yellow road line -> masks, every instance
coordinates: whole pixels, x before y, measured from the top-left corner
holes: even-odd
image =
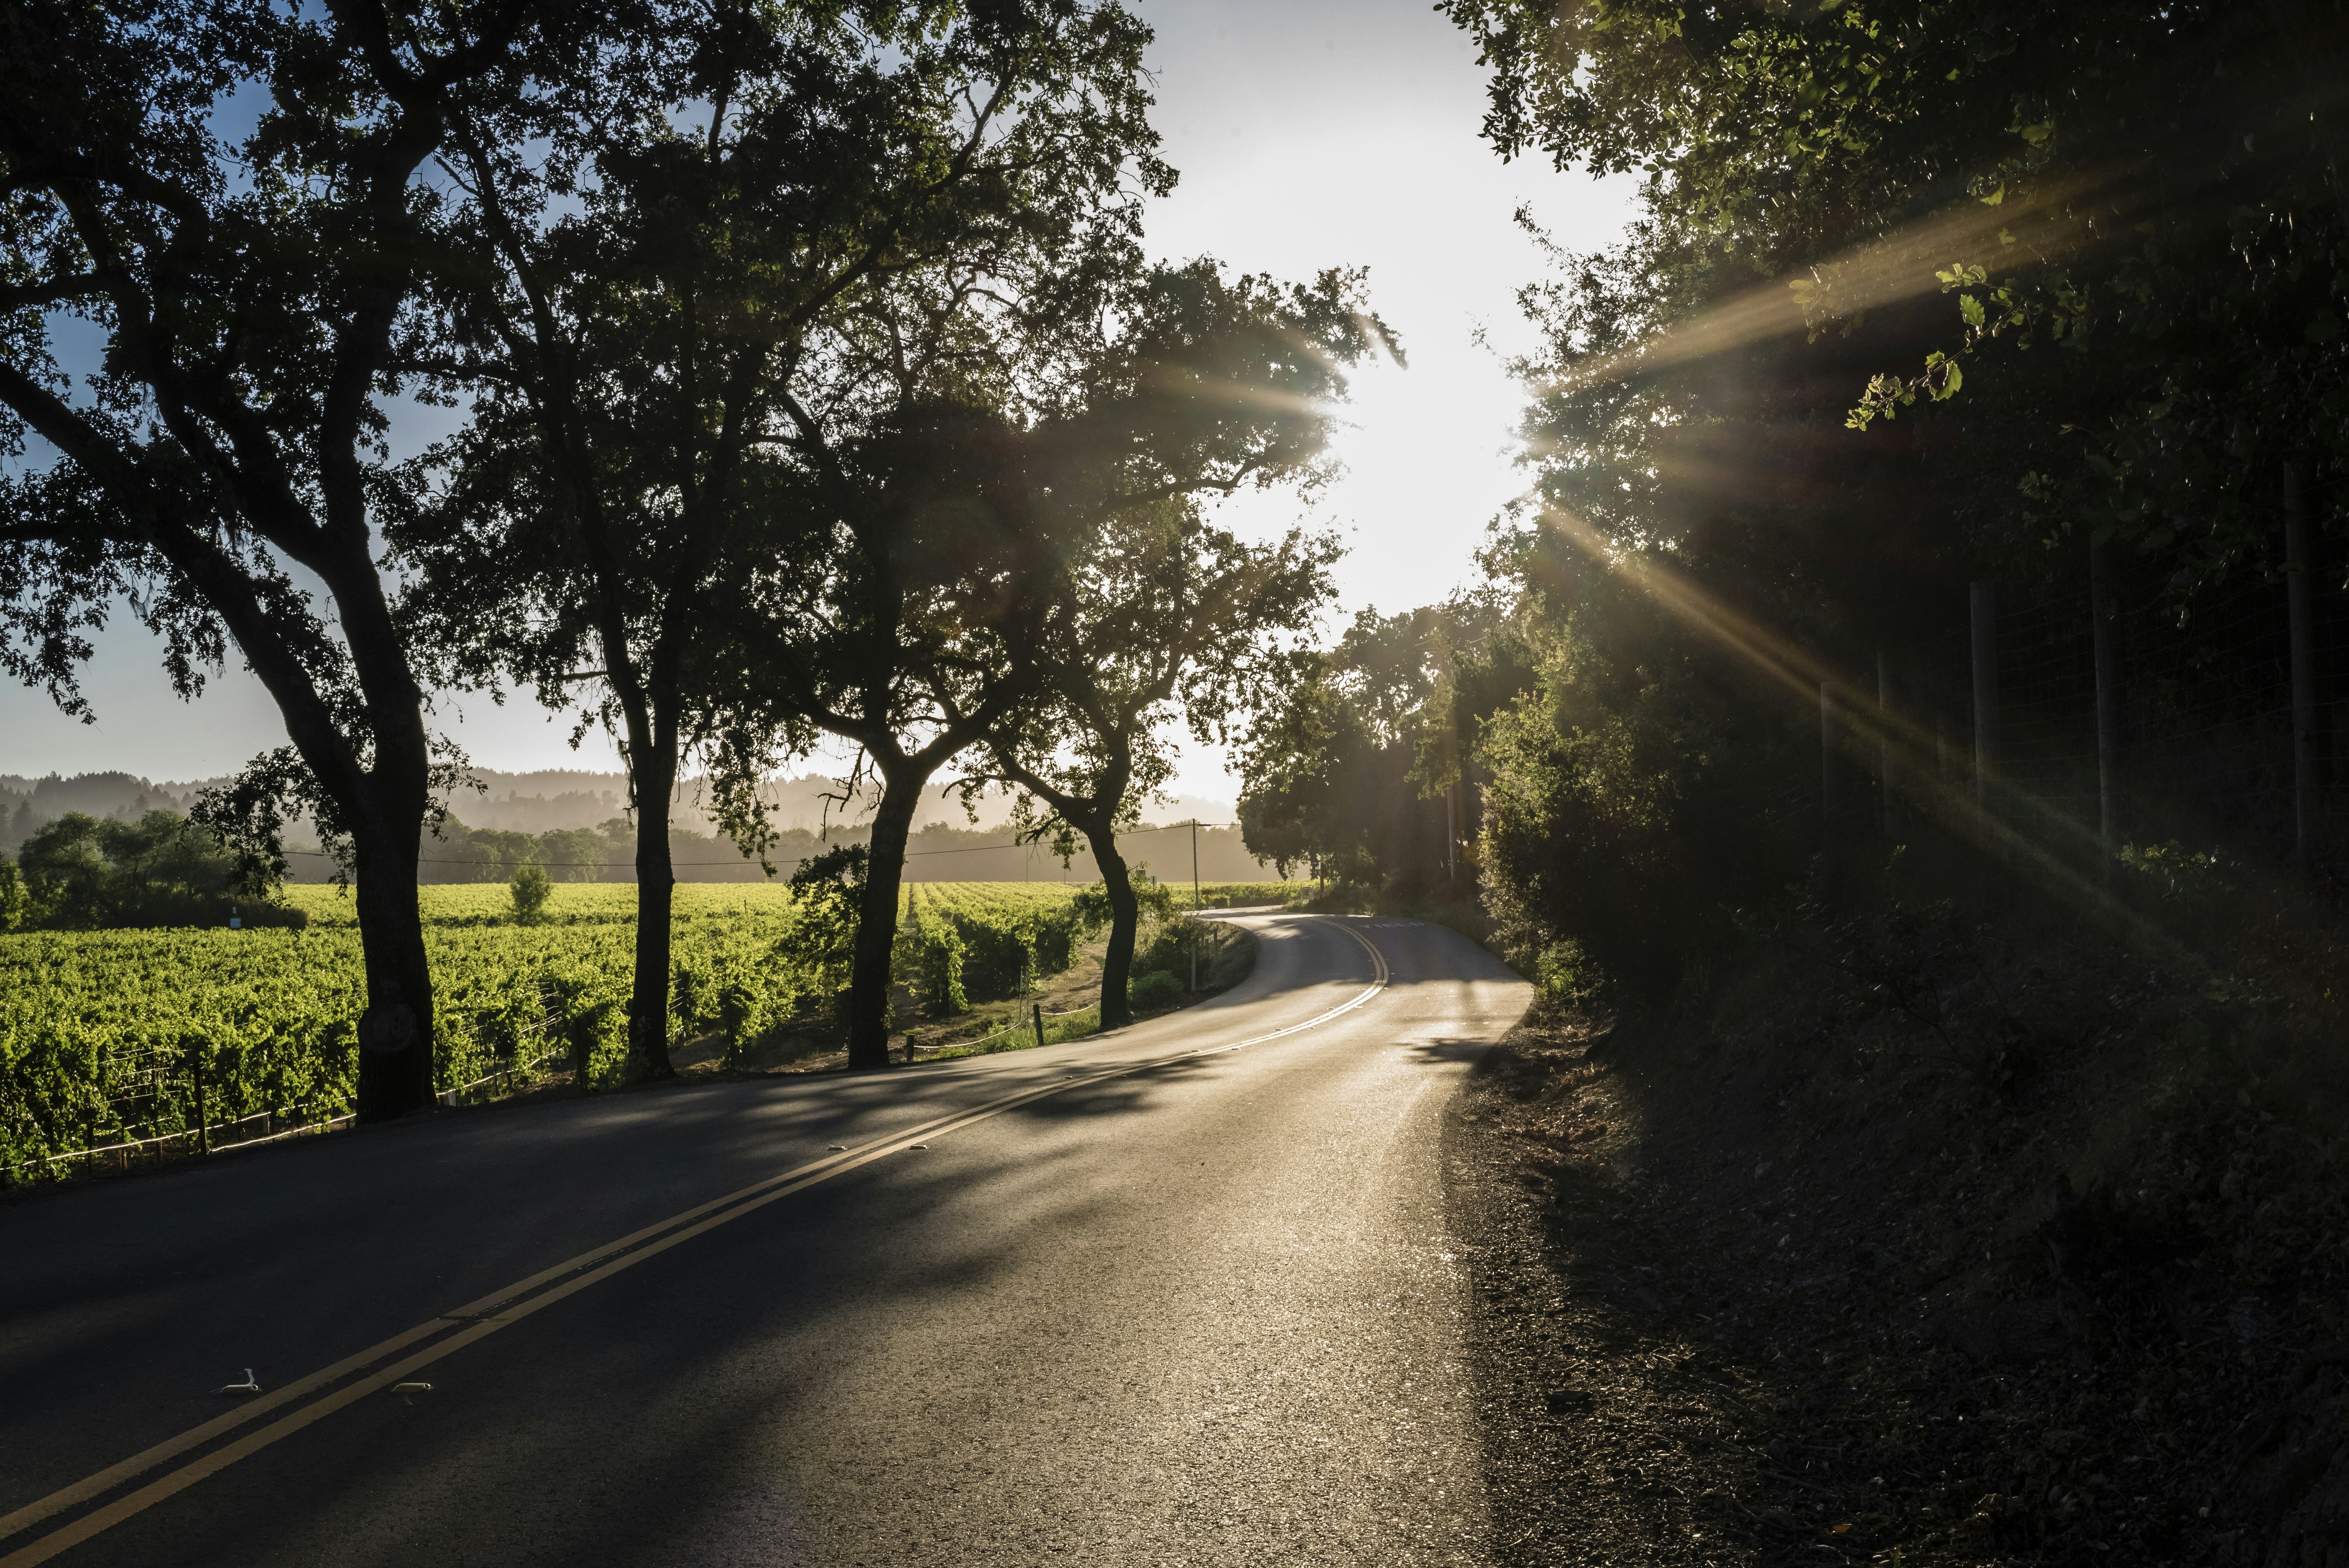
[[[1390,969],[1384,958],[1376,946],[1350,925],[1326,919],[1322,923],[1333,925],[1350,936],[1363,948],[1371,959],[1374,968],[1374,980],[1371,988],[1350,1006],[1358,1006],[1377,990],[1385,986],[1390,981]]]
[[[1377,947],[1346,924],[1325,920],[1363,947],[1374,965],[1374,980],[1350,1001],[1299,1024],[1226,1046],[1183,1051],[1016,1092],[769,1178],[647,1226],[428,1320],[0,1518],[0,1539],[102,1493],[274,1408],[302,1398],[460,1321],[472,1320],[459,1332],[412,1356],[334,1392],[2,1557],[0,1568],[31,1568],[358,1399],[560,1300],[692,1238],[822,1181],[925,1140],[991,1119],[1031,1101],[1187,1059],[1233,1051],[1310,1029],[1362,1006],[1389,984],[1390,969]],[[494,1310],[567,1274],[575,1276],[506,1310]]]

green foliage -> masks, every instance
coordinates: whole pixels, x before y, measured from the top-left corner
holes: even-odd
[[[1672,956],[1659,945],[1684,939],[1684,882],[1691,871],[1672,831],[1688,768],[1695,763],[1676,743],[1672,690],[1650,684],[1624,693],[1585,643],[1568,637],[1554,651],[1541,693],[1496,716],[1485,731],[1482,754],[1493,775],[1485,799],[1484,862],[1489,869],[1485,892],[1505,949],[1532,955],[1563,944],[1587,952],[1609,972],[1653,974]]]
[[[134,1102],[112,1103],[161,1053],[176,1064],[188,1040],[204,1042],[209,1119],[216,1122],[273,1110],[283,1119],[323,1120],[351,1110],[358,1055],[353,1027],[367,993],[351,897],[333,886],[289,888],[287,896],[312,917],[305,929],[33,932],[0,936],[0,1167],[186,1127],[194,1105],[183,1075]],[[585,1060],[589,1088],[616,1084],[626,1072],[627,980],[634,956],[634,887],[556,885],[539,924],[519,927],[505,916],[506,889],[487,885],[423,890],[427,947],[436,987],[436,1089],[451,1089],[507,1068]],[[679,967],[714,1012],[724,990],[738,985],[755,998],[742,1027],[754,1036],[792,1015],[802,999],[823,995],[823,980],[776,958],[777,944],[802,912],[791,889],[702,884],[678,888],[674,938]]]
[[[1028,970],[1032,978],[1059,974],[1071,967],[1078,960],[1081,944],[1091,933],[1081,917],[1071,911],[1064,914],[1047,910],[1040,913],[1027,926]]]
[[[1139,975],[1131,984],[1129,992],[1132,1006],[1138,1012],[1154,1011],[1177,1006],[1185,993],[1185,983],[1174,974],[1164,969],[1155,969]]]
[[[1592,963],[1578,943],[1569,939],[1551,942],[1536,954],[1530,965],[1532,979],[1545,999],[1557,1006],[1572,1007],[1588,1006],[1606,990],[1607,976]]]
[[[1177,885],[1150,879],[1146,867],[1137,865],[1131,868],[1131,885],[1140,916],[1145,920],[1170,920],[1180,912],[1187,890],[1177,889]],[[1105,884],[1098,882],[1076,891],[1071,907],[1084,935],[1095,934],[1109,923],[1112,912]]]
[[[1513,618],[1507,596],[1489,589],[1397,615],[1362,612],[1333,647],[1319,655],[1308,678],[1274,691],[1252,711],[1249,729],[1237,758],[1244,780],[1238,806],[1245,841],[1282,870],[1299,866],[1390,902],[1459,900],[1474,879],[1469,846],[1484,771],[1475,751],[1479,725],[1530,685],[1525,629]]]
[[[1474,720],[1456,714],[1459,674],[1493,634],[1499,603],[1489,596],[1471,596],[1390,616],[1362,611],[1335,645],[1313,660],[1300,678],[1271,690],[1255,705],[1237,759],[1243,781],[1238,808],[1245,843],[1287,876],[1292,865],[1402,897],[1419,892],[1445,865],[1442,809],[1424,802],[1460,782],[1464,742],[1474,738]]]
[[[922,1006],[934,1017],[950,1016],[968,1010],[969,1001],[964,977],[966,948],[957,922],[935,913],[926,913],[916,897],[913,915],[915,944],[913,958]]]
[[[1302,686],[1255,726],[1248,738],[1238,811],[1244,842],[1251,853],[1272,861],[1284,879],[1292,866],[1335,870],[1341,879],[1366,864],[1369,834],[1360,820],[1361,783],[1373,767],[1375,751],[1367,727],[1326,678]]]
[[[509,885],[514,920],[521,924],[534,924],[540,920],[549,895],[550,884],[544,869],[534,860],[525,860],[518,867]]]
[[[1748,907],[1783,898],[1819,845],[1818,686],[1828,676],[1865,691],[1884,655],[1924,719],[1962,722],[1962,616],[1970,581],[2084,597],[2091,539],[2109,547],[2115,593],[2138,606],[2158,603],[2177,662],[2128,661],[2129,723],[2146,735],[2130,789],[2151,788],[2165,726],[2186,755],[2198,745],[2175,687],[2273,692],[2279,648],[2228,631],[2209,603],[2215,585],[2273,577],[2290,462],[2314,521],[2349,461],[2349,351],[2332,326],[2349,306],[2349,225],[2329,101],[2345,48],[2333,12],[2107,4],[2023,12],[1994,4],[1697,8],[1651,0],[1450,0],[1443,8],[1485,46],[1495,145],[1603,171],[1645,171],[1647,218],[1607,254],[1551,253],[1552,273],[1525,295],[1545,348],[1523,362],[1537,492],[1493,534],[1487,617],[1416,691],[1412,663],[1381,665],[1376,627],[1361,627],[1257,725],[1242,807],[1252,843],[1358,882],[1389,879],[1396,833],[1365,819],[1398,706],[1425,786],[1478,782],[1477,874],[1498,942],[1545,985],[1661,986]],[[2136,852],[2138,884],[2185,908],[2197,871],[2175,856]],[[2338,542],[2315,530],[2323,580],[2338,581]]]
[[[562,986],[564,1017],[561,1034],[576,1084],[585,1088],[609,1087],[625,1080],[627,1060],[627,997],[601,987],[592,992],[575,984]]]
[[[1645,173],[1646,219],[1609,254],[1567,255],[1528,297],[1549,347],[1519,367],[1544,392],[1529,414],[1541,482],[1537,523],[1576,532],[1588,556],[1667,562],[1778,631],[1832,655],[1908,645],[1923,609],[1945,615],[1972,578],[2077,583],[2091,537],[2113,544],[2119,589],[2189,611],[2197,596],[2273,563],[2285,463],[2299,461],[2311,495],[2349,466],[2349,346],[2336,327],[2349,304],[2349,209],[2331,98],[2349,56],[2333,6],[2158,5],[2132,0],[2031,9],[1981,0],[1923,6],[1864,3],[1699,12],[1660,0],[1447,0],[1443,8],[1485,46],[1494,98],[1485,132],[1504,152],[1543,150],[1561,165]]]
[[[792,876],[792,918],[774,944],[774,956],[791,972],[803,977],[809,995],[827,1000],[844,995],[850,981],[860,918],[860,895],[870,852],[864,845],[837,847],[808,860]]]
[[[1223,921],[1194,919],[1185,912],[1144,927],[1143,938],[1137,945],[1133,965],[1136,976],[1160,970],[1181,977],[1186,993],[1194,972],[1203,992],[1228,982],[1237,962],[1245,957],[1252,938]]]
[[[963,919],[955,922],[961,929],[962,980],[968,994],[981,1000],[1022,996],[1032,991],[1042,969],[1033,931],[1015,924]]]
[[[611,862],[613,841],[605,835],[590,829],[553,830],[538,835],[535,855],[553,882],[588,882],[601,881]]]
[[[2240,934],[2266,916],[2271,906],[2254,879],[2244,876],[2244,866],[2214,853],[2189,850],[2174,840],[2160,844],[2123,844],[2117,854],[2119,873],[2112,890],[2143,913],[2158,920],[2162,928],[2201,950],[2222,950],[2233,944]]]
[[[1029,995],[1042,975],[1063,971],[1075,962],[1078,947],[1093,924],[1084,893],[1056,883],[916,883],[908,889],[915,946],[909,961],[915,967],[926,1008],[936,1017],[965,1010],[971,1002],[1006,999]]]
[[[246,926],[299,924],[305,917],[298,911],[254,895],[241,859],[212,832],[170,810],[149,810],[136,822],[70,812],[34,831],[20,849],[20,866],[7,880],[16,882],[16,924],[64,929],[226,924],[233,909]],[[10,902],[0,890],[0,905]]]
[[[710,971],[700,964],[681,960],[675,964],[670,1013],[681,1037],[690,1037],[699,1032],[705,1021],[716,1016],[713,976]]]
[[[21,875],[14,861],[5,854],[0,854],[0,933],[13,932],[25,925],[29,907],[29,898]]]
[[[1563,944],[1584,988],[1612,980],[1643,991],[1670,984],[1686,958],[1731,935],[1736,909],[1776,898],[1801,875],[1816,832],[1815,809],[1785,821],[1774,808],[1816,779],[1816,738],[1785,724],[1695,652],[1672,619],[1638,590],[1599,579],[1570,610],[1537,595],[1520,607],[1534,686],[1484,722],[1475,759],[1487,774],[1478,853],[1482,892],[1498,947],[1531,975]]]
[[[769,1000],[760,988],[739,978],[721,985],[717,994],[715,1001],[717,1022],[725,1041],[725,1059],[730,1063],[740,1060],[749,1047],[764,1032],[769,1017]]]
[[[1316,885],[1308,880],[1247,882],[1204,882],[1199,892],[1208,907],[1225,907],[1269,903],[1283,904],[1309,897]]]
[[[158,1],[119,5],[38,7],[12,14],[0,97],[17,108],[0,135],[15,192],[0,254],[21,306],[0,330],[0,447],[13,460],[5,486],[11,542],[0,554],[0,671],[42,688],[69,714],[90,715],[77,678],[95,629],[123,605],[160,639],[164,675],[190,698],[235,655],[279,696],[293,744],[262,757],[240,781],[200,802],[196,815],[241,851],[248,888],[283,873],[280,830],[294,809],[307,810],[331,850],[362,835],[382,865],[409,861],[449,756],[424,728],[416,621],[395,612],[396,582],[377,556],[387,522],[418,499],[419,473],[387,452],[388,409],[411,397],[443,402],[412,370],[423,337],[414,304],[424,273],[459,272],[445,228],[444,138],[538,140],[573,65],[626,53],[586,45],[580,30],[610,26],[605,9],[447,10],[391,19]],[[414,972],[415,917],[396,903],[383,907],[378,984],[399,983],[422,1017],[433,1016],[427,977]],[[369,1116],[413,1110],[423,1087],[408,1052],[367,1058]],[[26,462],[26,431],[38,428],[48,442]]]
[[[2223,885],[2218,856],[2188,851],[2174,840],[2162,844],[2147,845],[2129,844],[2122,846],[2118,856],[2121,866],[2145,879],[2162,901],[2189,901],[2210,896]]]

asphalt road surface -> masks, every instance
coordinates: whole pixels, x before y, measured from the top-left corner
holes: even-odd
[[[1436,1150],[1441,1110],[1477,1053],[1521,1014],[1526,985],[1462,937],[1410,922],[1263,915],[1251,979],[1209,1004],[1089,1041],[893,1071],[720,1083],[459,1115],[0,1205],[0,1564],[990,1564],[1476,1563],[1492,1557],[1477,1435],[1461,1368],[1465,1281],[1444,1239]],[[253,1368],[260,1397],[217,1394]]]

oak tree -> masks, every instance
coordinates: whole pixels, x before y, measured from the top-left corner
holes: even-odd
[[[419,843],[446,764],[427,727],[413,642],[378,554],[378,527],[409,494],[385,446],[394,402],[411,386],[397,367],[419,284],[446,261],[430,160],[469,117],[528,136],[550,82],[573,72],[599,13],[522,0],[404,7],[347,0],[320,8],[159,0],[98,5],[36,0],[0,12],[0,444],[26,463],[11,476],[0,542],[0,665],[88,718],[75,671],[119,600],[165,642],[167,675],[191,698],[234,649],[281,709],[290,739],[201,813],[245,841],[264,873],[281,871],[275,831],[290,811],[309,810],[326,841],[347,847],[370,1001],[359,1028],[358,1116],[379,1120],[429,1103],[434,1002],[415,897]]]
[[[905,400],[947,390],[988,331],[969,325],[1000,291],[1098,273],[1131,234],[1134,192],[1123,181],[1148,147],[1137,67],[1143,30],[1113,4],[970,7],[934,3],[678,8],[657,46],[610,73],[543,148],[467,136],[447,158],[481,268],[445,291],[435,367],[477,417],[446,452],[448,488],[403,536],[472,679],[512,676],[618,738],[638,823],[636,977],[630,1037],[639,1072],[665,1075],[672,871],[664,823],[684,763],[696,757],[718,779],[719,817],[749,852],[770,842],[756,797],[759,772],[806,744],[810,717],[758,689],[769,649],[823,639],[807,620],[833,567],[834,518],[815,498],[842,444],[902,469],[912,426],[881,432]]]

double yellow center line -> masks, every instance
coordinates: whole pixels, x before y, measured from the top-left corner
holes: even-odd
[[[26,1568],[48,1560],[279,1440],[516,1322],[700,1234],[835,1176],[1036,1100],[1189,1059],[1229,1052],[1309,1029],[1361,1006],[1389,984],[1390,968],[1374,945],[1349,926],[1330,922],[1365,948],[1375,968],[1372,983],[1351,999],[1300,1024],[1222,1047],[1186,1050],[1073,1077],[1004,1096],[784,1171],[649,1225],[427,1320],[1,1517],[0,1542],[97,1498],[266,1415],[330,1388],[334,1390],[0,1557],[0,1568]]]

